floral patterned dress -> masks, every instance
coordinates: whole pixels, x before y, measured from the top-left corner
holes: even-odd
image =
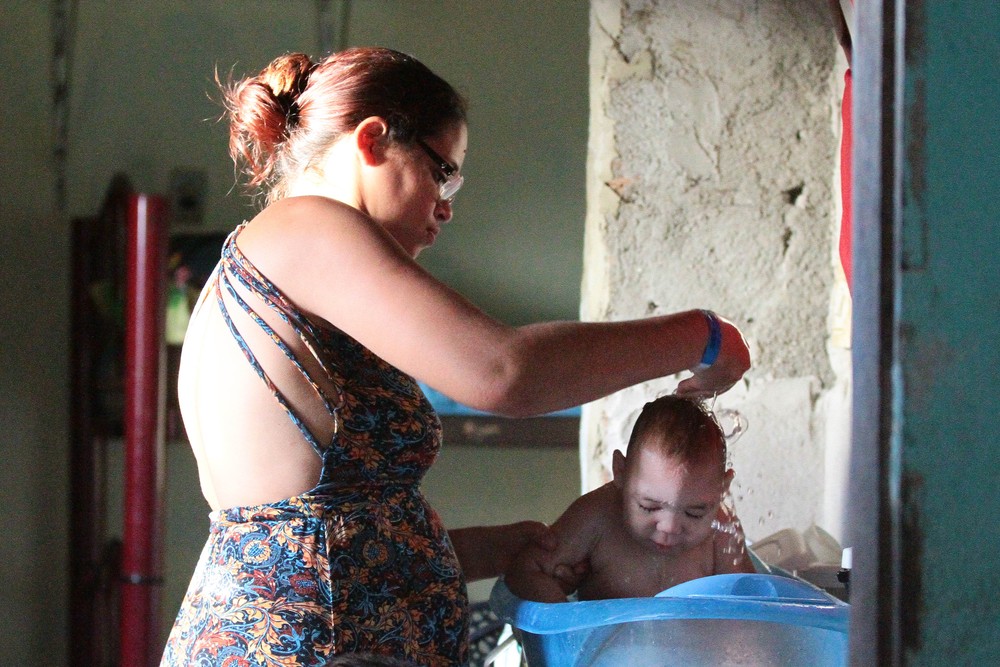
[[[455,554],[440,519],[421,494],[418,484],[440,450],[441,423],[415,381],[340,331],[312,324],[240,253],[235,241],[242,226],[227,239],[215,278],[216,298],[235,338],[258,373],[324,461],[320,483],[309,492],[271,504],[224,509],[212,513],[210,533],[169,638],[161,666],[323,665],[335,653],[368,652],[408,659],[419,665],[463,665],[467,660],[468,606],[465,585]],[[340,425],[331,443],[318,443],[260,366],[227,313],[222,294],[226,290],[251,317],[254,310],[232,290],[232,278],[279,311],[315,352],[340,393],[335,402],[322,397]],[[317,384],[275,333],[270,336],[315,388]]]

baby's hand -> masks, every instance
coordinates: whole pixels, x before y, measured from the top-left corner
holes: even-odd
[[[581,582],[586,577],[590,570],[589,561],[585,560],[572,565],[560,564],[555,565],[552,569],[551,575],[558,583],[564,594],[569,595],[578,589]]]

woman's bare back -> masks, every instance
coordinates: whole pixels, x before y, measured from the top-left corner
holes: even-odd
[[[184,340],[179,379],[179,400],[186,430],[198,463],[203,493],[213,509],[261,504],[297,495],[316,486],[323,461],[256,371],[225,319],[218,301],[219,291],[232,324],[253,358],[320,444],[332,439],[335,422],[313,388],[269,334],[245,312],[227,288],[226,282],[311,374],[330,397],[337,395],[337,388],[330,383],[295,330],[228,271],[219,270],[203,291]]]

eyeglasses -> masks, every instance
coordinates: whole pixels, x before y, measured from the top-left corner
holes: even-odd
[[[439,198],[444,201],[451,203],[464,182],[464,177],[459,173],[458,168],[443,158],[425,143],[423,140],[417,139],[416,142],[435,163],[440,171],[443,178],[438,181],[439,185]]]

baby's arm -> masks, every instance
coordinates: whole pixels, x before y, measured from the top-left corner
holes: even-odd
[[[565,602],[567,593],[561,583],[566,579],[556,576],[556,567],[575,569],[580,563],[588,560],[599,535],[601,511],[593,492],[577,499],[551,527],[558,539],[556,550],[546,551],[534,545],[527,546],[515,559],[511,567],[505,574],[505,581],[509,589],[516,595],[524,599],[542,602]]]
[[[714,574],[737,573],[754,573],[756,570],[747,550],[745,537],[741,524],[735,514],[720,504],[717,514],[717,522],[727,530],[716,530],[714,541]]]

